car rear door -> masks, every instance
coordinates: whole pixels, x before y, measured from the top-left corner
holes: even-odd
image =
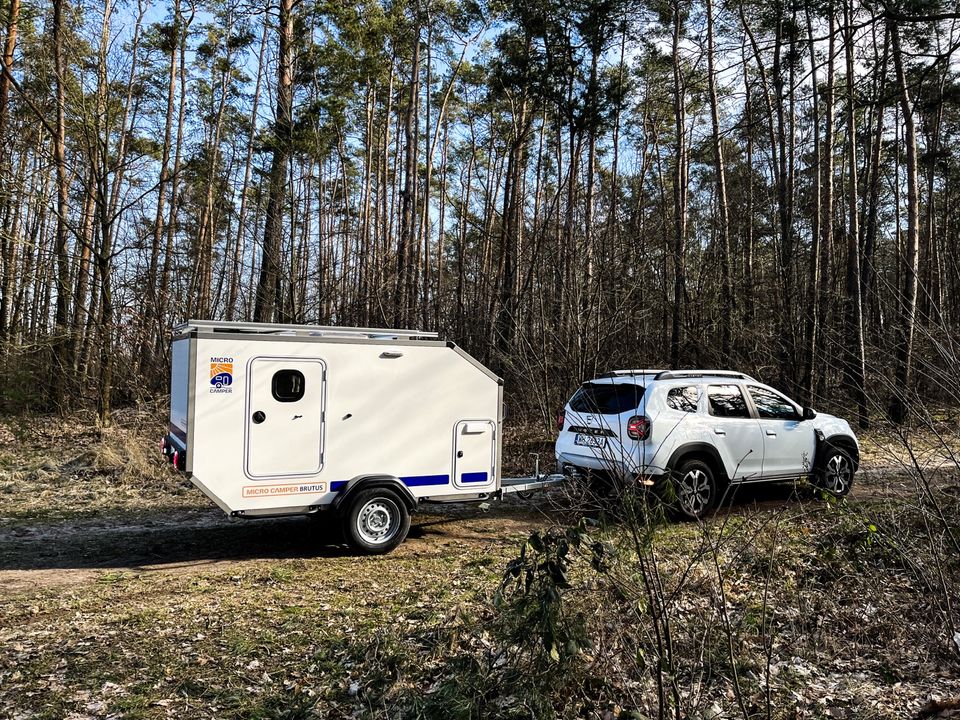
[[[708,385],[707,389],[708,403],[708,430],[725,465],[727,476],[733,481],[750,481],[760,479],[762,473],[764,448],[762,430],[748,403],[742,387],[736,383]]]
[[[631,382],[602,381],[585,382],[573,397],[568,405],[566,421],[567,425],[563,444],[578,456],[595,458],[600,461],[621,463],[632,456],[623,443],[634,445],[636,441],[629,441],[626,432],[628,419],[635,414],[643,414],[638,409],[642,403],[645,390],[644,386]]]
[[[758,421],[763,431],[764,450],[762,474],[765,479],[788,478],[811,473],[815,447],[815,435],[811,424],[802,422],[802,410],[784,396],[768,387],[750,384],[747,388],[758,416]]]

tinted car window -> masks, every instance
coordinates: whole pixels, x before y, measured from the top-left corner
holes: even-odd
[[[673,409],[686,412],[696,412],[699,398],[699,389],[695,386],[687,386],[685,387],[676,387],[669,390],[667,398],[667,406]]]
[[[718,417],[733,418],[749,418],[750,414],[744,397],[739,387],[735,385],[717,385],[708,387],[708,395],[711,414]]]
[[[636,409],[639,405],[644,393],[645,387],[629,383],[603,384],[585,383],[577,392],[570,401],[571,411],[582,413],[612,415]]]
[[[770,390],[749,385],[749,391],[760,418],[789,419],[794,420],[800,417],[794,405],[781,395]]]

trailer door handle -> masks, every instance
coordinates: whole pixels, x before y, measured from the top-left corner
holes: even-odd
[[[252,420],[255,424],[259,424],[265,421],[266,416],[264,412],[260,411],[255,411],[252,416]]]

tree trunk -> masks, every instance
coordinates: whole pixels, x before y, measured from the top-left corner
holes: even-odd
[[[187,80],[186,54],[188,31],[196,14],[192,11],[179,38],[179,63],[180,73],[179,82],[180,98],[177,122],[177,138],[174,150],[173,170],[170,180],[170,208],[167,219],[164,258],[160,280],[157,346],[158,350],[165,348],[163,328],[168,319],[170,300],[170,286],[173,263],[174,240],[178,225],[176,221],[179,198],[179,186],[182,150],[185,137],[184,131],[186,114]]]
[[[731,352],[731,334],[733,311],[733,294],[730,261],[731,255],[729,235],[729,211],[723,153],[720,135],[720,128],[714,59],[714,24],[712,0],[706,0],[707,28],[707,67],[709,98],[712,126],[712,133],[717,189],[717,201],[719,213],[718,244],[720,248],[722,285],[720,318],[721,338],[722,357],[729,360]]]
[[[812,122],[814,153],[813,194],[811,225],[811,243],[808,282],[808,302],[806,330],[806,355],[804,365],[803,389],[805,401],[808,405],[814,404],[814,378],[816,371],[817,337],[820,312],[818,288],[820,273],[820,247],[822,152],[820,130],[820,117],[816,49],[810,11],[807,7],[806,20],[810,50],[812,100]]]
[[[857,406],[858,424],[861,429],[866,429],[869,424],[866,405],[865,382],[865,353],[863,332],[859,242],[859,209],[856,136],[855,94],[854,89],[855,70],[853,49],[854,41],[852,0],[848,0],[844,7],[845,23],[845,45],[846,67],[849,205],[849,226],[847,238],[846,305],[846,373],[849,388]]]
[[[813,371],[814,398],[823,397],[827,373],[831,369],[826,360],[830,355],[825,342],[826,330],[830,323],[831,263],[833,251],[834,209],[834,173],[835,33],[834,5],[831,1],[828,6],[828,53],[826,85],[824,92],[824,145],[821,155],[822,166],[820,227],[821,235],[819,246],[820,250],[818,300],[819,315],[814,340],[817,351],[815,358],[819,371]]]
[[[154,371],[154,349],[157,344],[155,338],[162,337],[163,333],[157,318],[158,301],[157,282],[159,260],[164,233],[165,207],[167,189],[170,179],[170,159],[171,155],[173,122],[175,115],[176,84],[178,73],[177,66],[179,43],[179,35],[183,30],[181,26],[180,0],[174,0],[173,19],[173,36],[170,41],[169,64],[164,132],[159,179],[158,180],[156,209],[151,237],[150,255],[145,286],[144,309],[140,361],[141,367],[146,368],[149,373]]]
[[[414,32],[414,42],[412,53],[410,84],[403,122],[404,144],[404,184],[401,193],[401,214],[397,248],[394,323],[394,327],[405,327],[411,319],[410,309],[413,303],[413,245],[415,241],[415,200],[417,167],[417,146],[414,127],[416,119],[416,109],[419,92],[420,30],[419,25]]]
[[[280,262],[287,183],[287,173],[292,137],[293,59],[293,0],[279,0],[277,86],[276,116],[272,141],[272,158],[269,176],[269,190],[260,276],[257,288],[254,320],[258,322],[271,322],[274,318],[275,310],[282,305],[282,291],[280,273]]]
[[[261,34],[261,42],[258,57],[257,72],[251,107],[250,128],[247,140],[243,182],[241,190],[241,196],[233,258],[229,278],[225,314],[227,320],[234,320],[239,289],[244,248],[244,235],[246,228],[247,207],[252,173],[253,161],[261,87],[264,70],[269,23],[264,22]]]
[[[56,171],[57,201],[56,235],[54,249],[56,260],[56,302],[55,319],[57,336],[52,346],[54,370],[54,395],[58,405],[63,405],[70,396],[66,384],[68,376],[63,365],[68,356],[69,339],[68,334],[70,289],[67,221],[69,198],[69,180],[67,172],[65,150],[66,124],[66,69],[63,44],[64,0],[53,0],[53,35],[56,99],[56,115],[55,136],[53,140],[53,158]]]
[[[911,388],[913,369],[913,352],[918,282],[919,241],[918,172],[916,134],[912,103],[903,65],[903,59],[900,43],[900,28],[895,21],[888,20],[900,104],[903,117],[904,141],[906,148],[907,210],[907,233],[902,265],[903,287],[900,299],[900,314],[897,332],[895,377],[892,397],[888,409],[888,418],[899,425],[906,419]]]
[[[880,164],[885,126],[887,71],[889,52],[889,33],[884,25],[884,36],[882,56],[874,101],[876,118],[874,134],[872,138],[867,188],[868,196],[863,233],[861,267],[861,297],[865,307],[864,316],[864,326],[872,328],[874,342],[879,345],[882,334],[882,319],[875,301],[874,280],[876,276],[875,261],[877,245],[878,217],[880,205],[880,181],[883,174]]]
[[[4,184],[4,188],[0,190],[0,209],[3,213],[4,223],[0,237],[0,267],[2,271],[0,278],[0,350],[4,348],[8,335],[10,309],[15,280],[15,233],[8,233],[12,194],[10,186]],[[12,69],[16,44],[20,6],[20,0],[9,0],[9,8],[5,18],[6,31],[2,55],[3,70],[0,74],[0,172],[7,176],[10,165],[7,145],[7,127],[9,115],[10,76]]]
[[[672,45],[673,55],[673,99],[675,122],[675,163],[673,183],[673,208],[674,212],[673,245],[674,282],[670,350],[670,359],[671,367],[675,368],[679,367],[683,311],[683,303],[685,292],[685,256],[687,184],[686,169],[686,119],[685,86],[681,65],[680,46],[682,22],[680,4],[675,0],[672,7],[674,24]]]

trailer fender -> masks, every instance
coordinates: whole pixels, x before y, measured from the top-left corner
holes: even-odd
[[[372,476],[360,476],[352,479],[346,484],[333,501],[331,505],[331,510],[338,511],[342,508],[349,507],[350,498],[359,491],[372,488],[389,488],[403,501],[407,508],[408,512],[413,513],[417,506],[417,500],[406,485],[397,477],[388,475],[374,475]]]

